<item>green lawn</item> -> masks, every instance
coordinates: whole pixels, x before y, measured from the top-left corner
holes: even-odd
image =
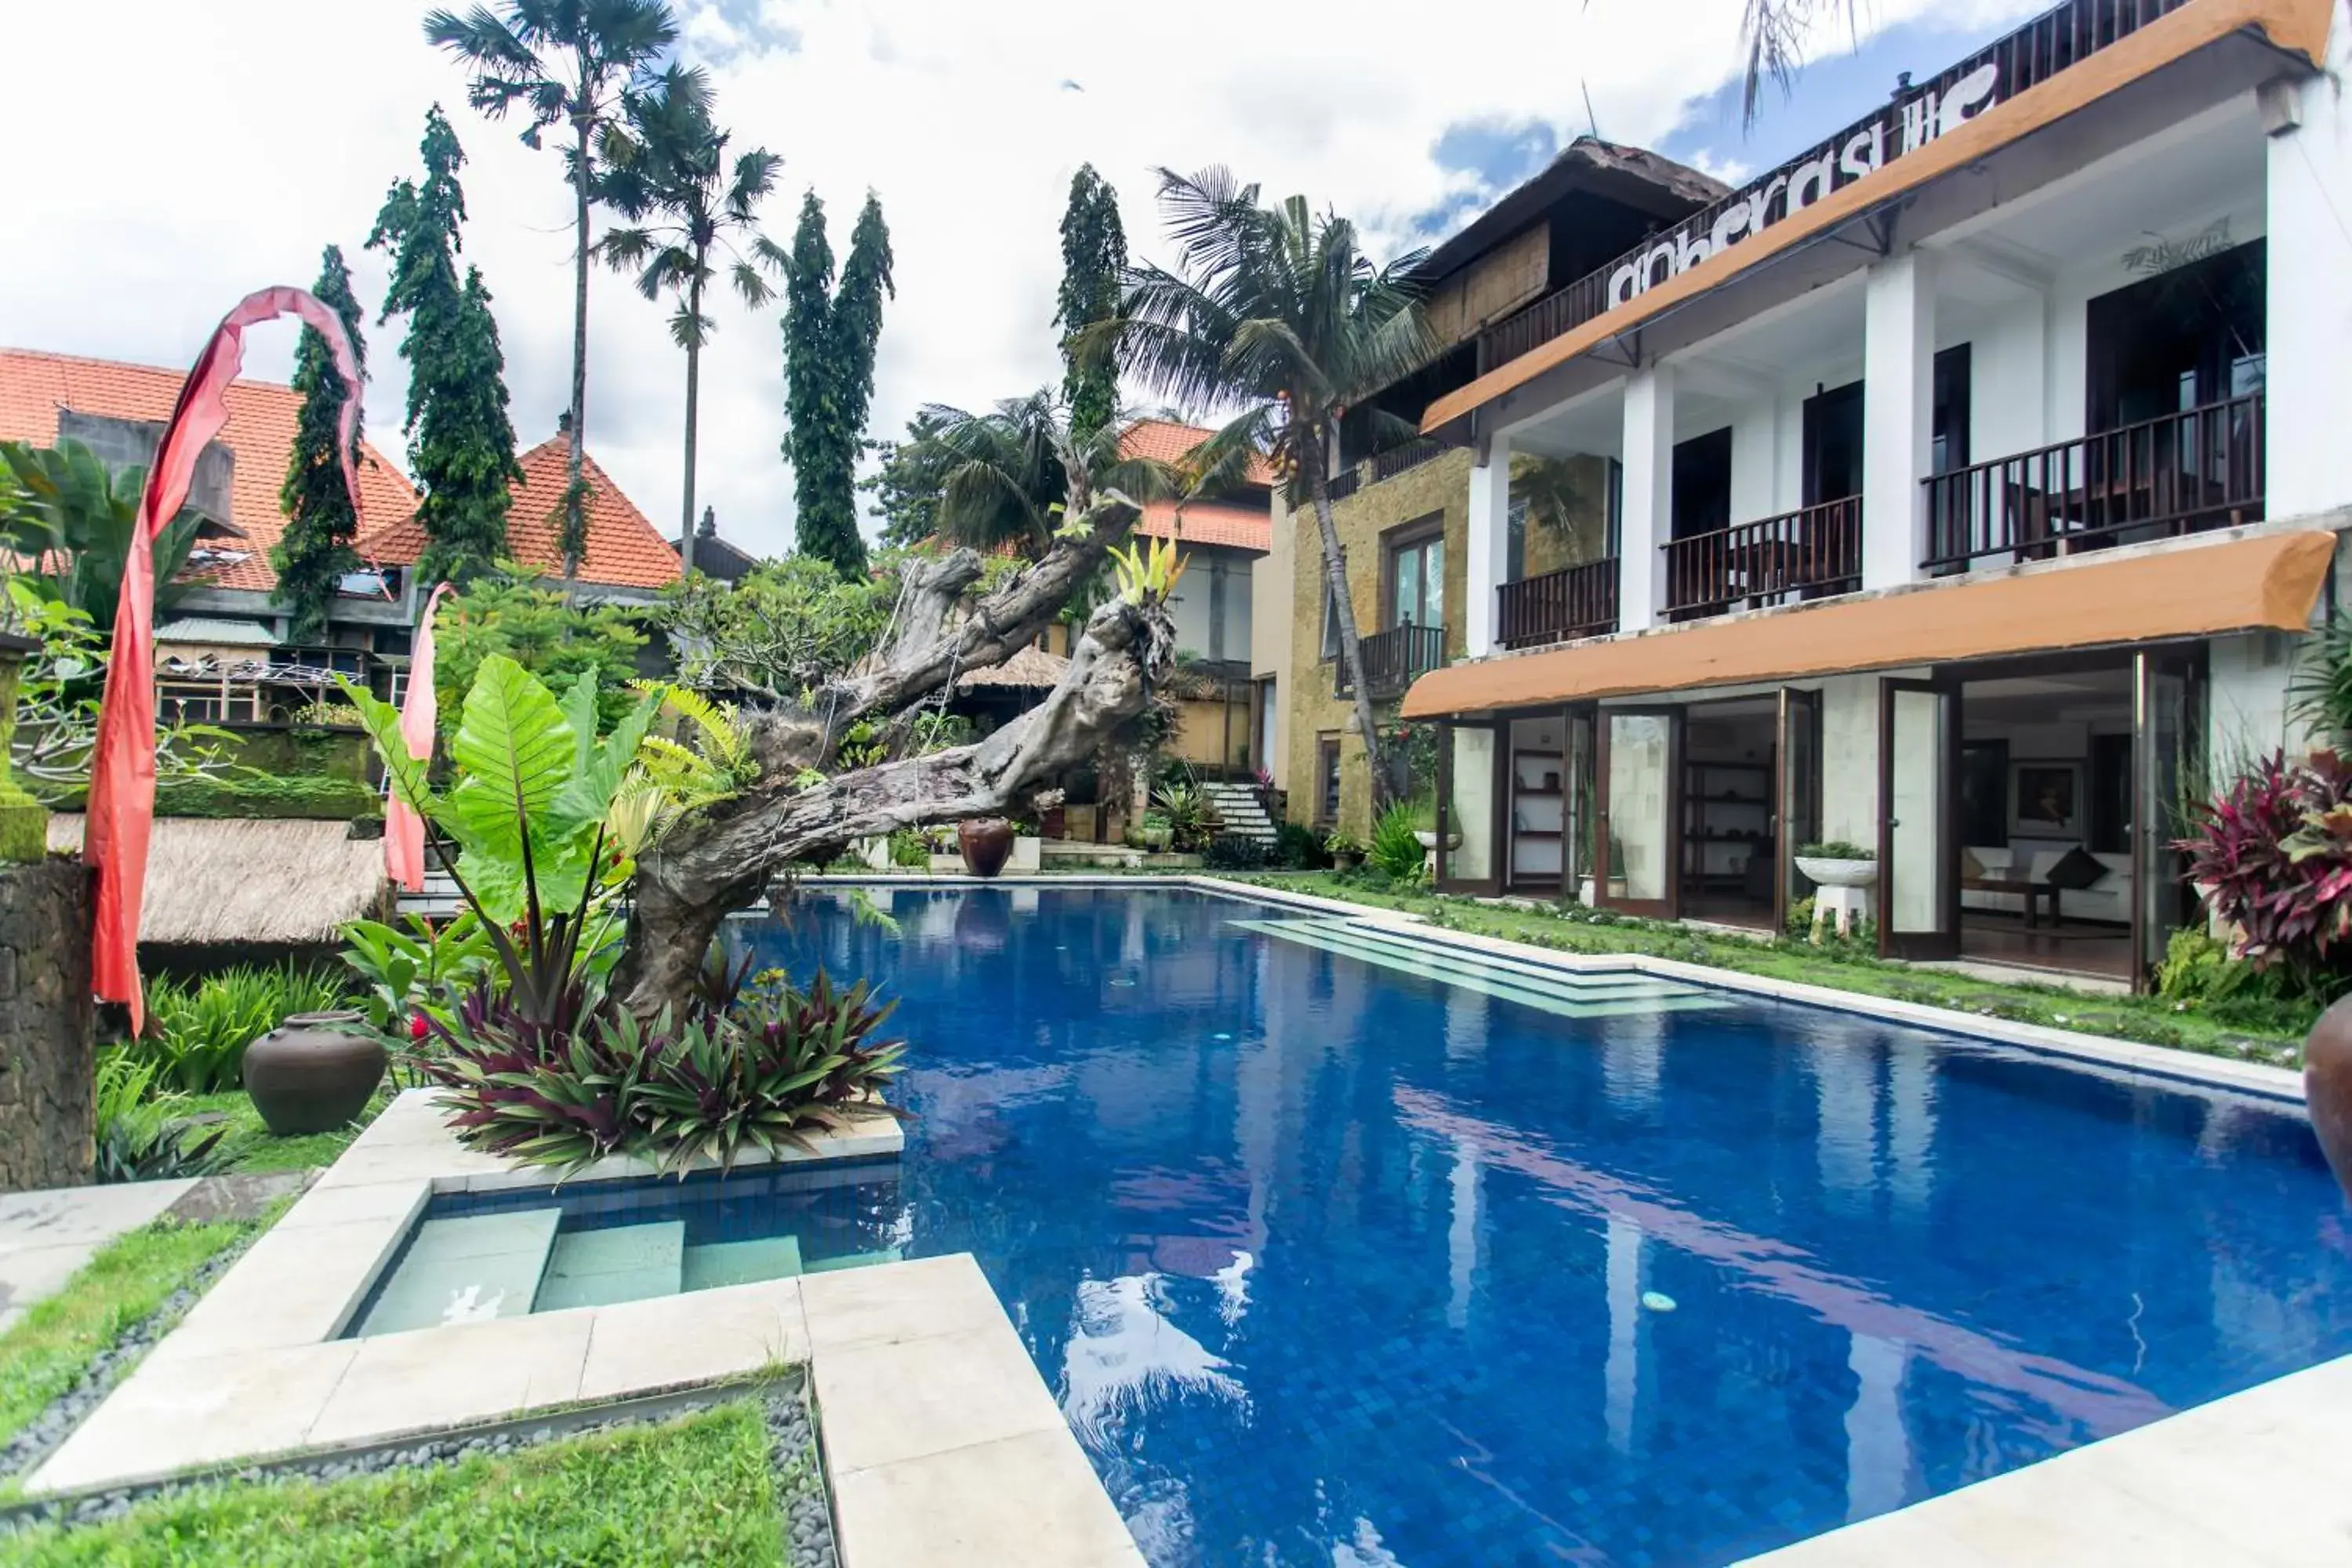
[[[229,1129],[226,1142],[238,1147],[229,1169],[237,1172],[276,1172],[331,1165],[388,1103],[392,1091],[387,1088],[372,1100],[361,1117],[347,1127],[328,1132],[283,1139],[270,1135],[246,1094],[240,1089],[187,1097],[183,1114],[217,1113],[226,1116]]]
[[[781,1565],[785,1563],[783,1515],[759,1401],[748,1398],[675,1420],[562,1441],[504,1457],[478,1456],[454,1464],[326,1484],[299,1479],[219,1485],[141,1504],[121,1521],[63,1531],[49,1527],[0,1540],[0,1565],[119,1565],[122,1568],[300,1568],[565,1564],[669,1568],[676,1564]]]
[[[1577,953],[1652,955],[1763,976],[2155,1045],[2288,1066],[2299,1065],[2302,1040],[2316,1012],[2273,1004],[2242,1014],[2213,1015],[2196,1005],[2155,997],[2089,995],[2053,986],[2000,984],[1891,963],[1849,949],[1818,949],[1799,942],[1759,942],[1692,931],[1685,927],[1550,906],[1524,910],[1318,873],[1226,874],[1230,879],[1423,915],[1447,929],[1476,932]]]
[[[0,1441],[12,1436],[74,1384],[95,1355],[111,1345],[123,1331],[151,1314],[205,1261],[257,1227],[259,1224],[222,1223],[190,1226],[161,1221],[123,1236],[96,1254],[58,1293],[37,1303],[0,1338]]]

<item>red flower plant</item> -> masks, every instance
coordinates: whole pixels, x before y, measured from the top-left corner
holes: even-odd
[[[2200,832],[2176,845],[2189,858],[2189,876],[2217,916],[2236,929],[2238,954],[2258,968],[2284,967],[2315,994],[2326,994],[2343,990],[2343,973],[2352,966],[2352,767],[2329,751],[2294,763],[2277,752],[2245,772],[2200,811]]]

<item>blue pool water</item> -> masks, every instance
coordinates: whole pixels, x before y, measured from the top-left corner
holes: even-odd
[[[1341,1568],[1724,1563],[1951,1489],[2352,1350],[2352,1222],[2298,1113],[2263,1101],[2092,1070],[1840,1014],[1678,987],[1570,988],[1449,956],[1358,946],[1331,924],[1199,894],[1002,888],[876,892],[902,925],[891,935],[813,894],[793,923],[735,928],[766,962],[876,976],[901,1004],[892,1027],[914,1042],[897,1238],[909,1255],[975,1252],[1144,1550],[1155,1563]]]

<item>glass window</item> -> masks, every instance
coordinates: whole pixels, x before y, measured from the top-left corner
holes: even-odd
[[[1507,528],[1507,560],[1506,581],[1520,581],[1526,574],[1526,547],[1528,512],[1528,503],[1525,498],[1514,497],[1509,502]]]
[[[1338,821],[1340,807],[1339,742],[1336,733],[1318,736],[1317,767],[1317,825],[1328,827]]]
[[[1606,714],[1611,728],[1607,802],[1612,839],[1609,855],[1612,895],[1629,901],[1658,901],[1667,899],[1672,826],[1669,817],[1671,720],[1664,714]]]
[[[1325,586],[1319,658],[1325,661],[1334,661],[1339,657],[1340,644],[1337,599],[1327,581]]]
[[[1444,625],[1444,539],[1442,533],[1432,533],[1391,547],[1390,572],[1392,587],[1390,626],[1438,626]]]

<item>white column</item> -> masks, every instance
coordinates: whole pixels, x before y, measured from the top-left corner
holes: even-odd
[[[1486,656],[1497,647],[1498,585],[1506,580],[1508,567],[1508,527],[1510,455],[1507,438],[1497,437],[1489,443],[1483,461],[1475,461],[1471,470],[1465,570],[1465,652],[1472,658]]]
[[[1739,407],[1733,423],[1729,521],[1735,526],[1773,516],[1794,506],[1794,500],[1783,504],[1780,499],[1778,417],[1780,400],[1777,392],[1758,393]]]
[[[2352,504],[2352,466],[2344,462],[2344,439],[2352,397],[2345,369],[2352,361],[2352,294],[2343,287],[2352,252],[2343,226],[2352,203],[2352,107],[2338,100],[2339,87],[2325,76],[2299,84],[2279,84],[2263,93],[2266,123],[2273,129],[2267,153],[2266,338],[2266,516],[2273,521],[2310,517]],[[2330,64],[2341,68],[2352,46],[2339,26]]]
[[[1479,1146],[1474,1140],[1465,1138],[1454,1141],[1454,1163],[1449,1180],[1451,1212],[1448,1234],[1449,1292],[1446,1318],[1450,1329],[1465,1331],[1477,1275],[1481,1238],[1480,1187],[1481,1174]]]
[[[1675,420],[1675,374],[1672,365],[1657,364],[1632,375],[1624,392],[1619,630],[1643,630],[1656,623],[1661,594],[1660,550],[1671,533],[1671,488]]]
[[[1915,250],[1872,267],[1866,280],[1863,574],[1864,589],[1888,588],[1917,579],[1924,542],[1924,489],[1931,460],[1935,331],[1934,281],[1930,258]]]

